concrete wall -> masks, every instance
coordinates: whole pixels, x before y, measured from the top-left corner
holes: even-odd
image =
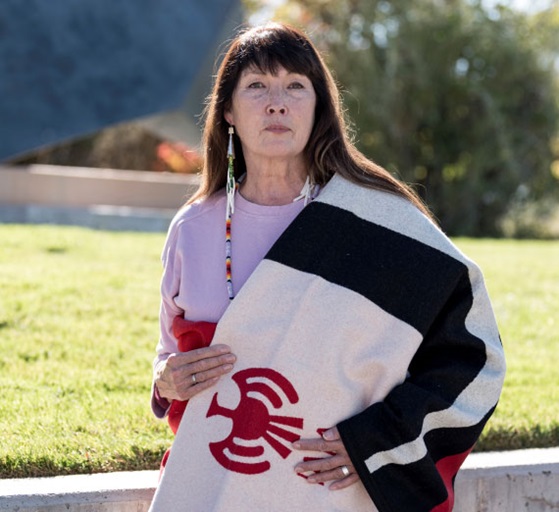
[[[72,206],[109,205],[148,208],[175,209],[181,206],[185,200],[197,187],[198,181],[197,176],[143,171],[129,171],[105,169],[96,169],[39,165],[33,165],[24,167],[0,167],[0,205],[16,205],[29,204],[59,206]]]
[[[0,480],[0,510],[27,512],[143,512],[148,510],[157,483],[158,471],[141,471],[90,475],[78,475],[31,479]]]
[[[471,454],[456,478],[456,500],[454,512],[550,512],[559,510],[559,448],[552,448],[503,452]]]
[[[198,176],[150,172],[79,168],[41,165],[34,165],[25,167],[0,166],[0,222],[65,224],[78,225],[101,229],[109,229],[155,231],[165,231],[173,215],[198,186],[199,180]]]
[[[522,450],[509,452],[472,454],[467,459],[456,480],[456,499],[454,512],[550,512],[559,510],[559,448],[537,450]],[[158,481],[158,471],[144,471],[89,475],[81,475],[36,479],[0,480],[0,510],[14,510],[25,512],[147,512]]]

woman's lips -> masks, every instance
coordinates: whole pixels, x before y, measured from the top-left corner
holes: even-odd
[[[289,128],[283,125],[279,124],[274,124],[266,127],[265,130],[268,131],[275,133],[284,133],[290,130],[289,129]]]

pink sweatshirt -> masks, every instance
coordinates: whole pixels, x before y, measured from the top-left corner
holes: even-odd
[[[161,286],[160,335],[154,366],[178,350],[177,341],[172,332],[172,321],[175,316],[182,315],[189,320],[216,322],[220,319],[230,302],[227,293],[225,267],[225,191],[221,190],[209,198],[189,205],[178,212],[171,223],[162,256],[164,269]],[[274,243],[304,207],[303,200],[279,206],[264,206],[249,202],[237,192],[231,230],[232,250],[232,278],[235,295]],[[169,404],[154,391],[152,395],[152,408],[156,416],[163,417]]]

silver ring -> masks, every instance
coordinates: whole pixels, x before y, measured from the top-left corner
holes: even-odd
[[[191,376],[192,384],[195,385],[197,384],[196,374],[192,373],[194,374],[191,374]]]
[[[349,476],[350,472],[348,467],[346,466],[348,465],[344,465],[340,467],[340,468],[342,472],[344,477],[345,477]]]

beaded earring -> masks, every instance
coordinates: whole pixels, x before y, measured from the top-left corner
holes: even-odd
[[[234,127],[230,126],[228,130],[229,136],[227,155],[228,163],[226,183],[226,236],[225,245],[226,267],[226,282],[229,299],[233,301],[234,293],[232,280],[231,249],[231,218],[234,211],[234,201],[237,185],[234,174],[234,145],[233,141]]]
[[[230,126],[228,130],[229,137],[227,155],[228,165],[227,169],[226,188],[227,201],[226,214],[226,218],[229,218],[234,211],[234,200],[236,185],[234,173],[234,160],[235,158],[233,137],[234,133],[234,127]]]

